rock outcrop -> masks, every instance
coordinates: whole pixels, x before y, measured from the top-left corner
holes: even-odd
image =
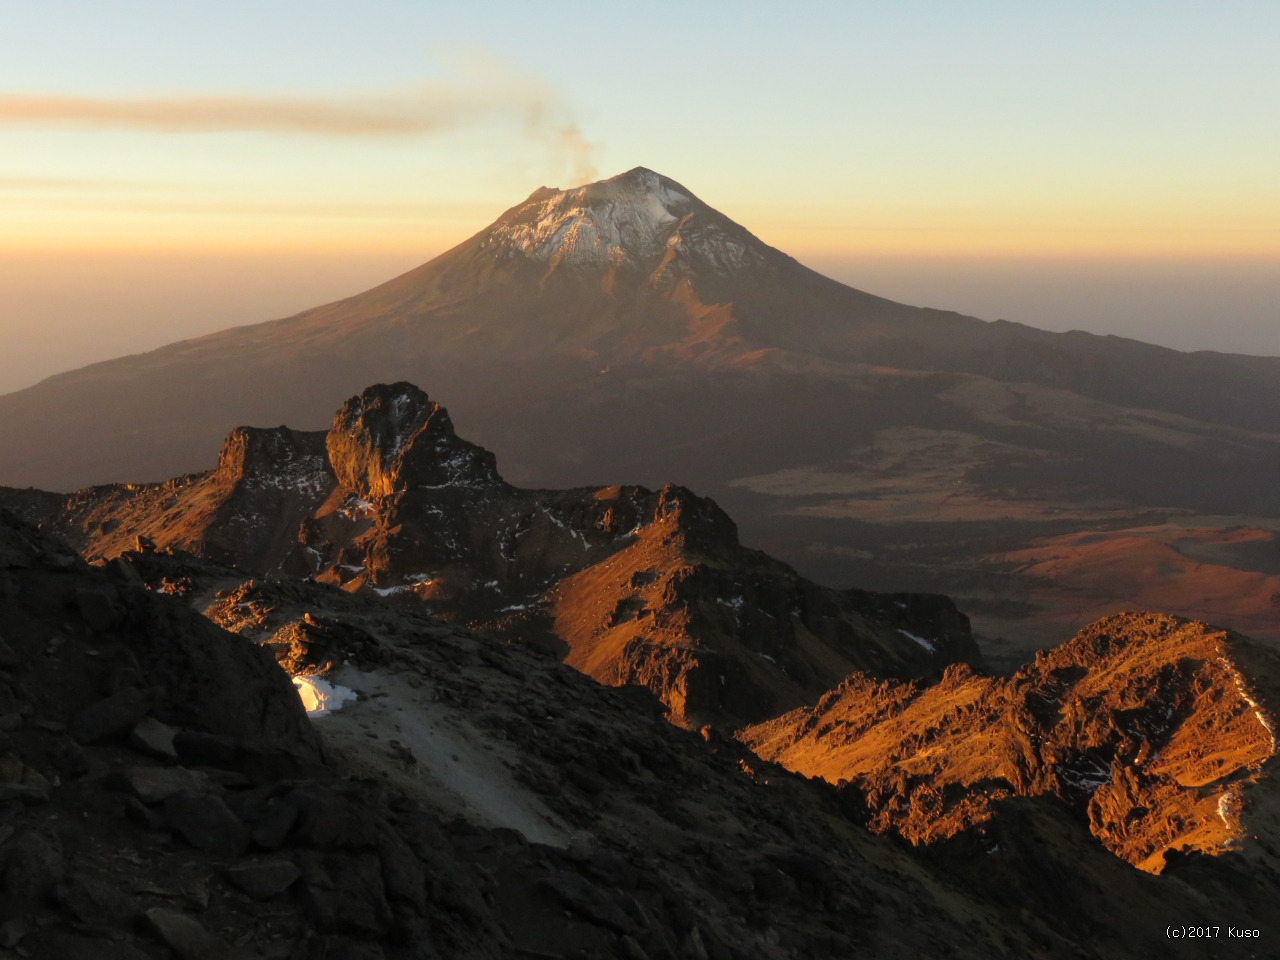
[[[289,757],[303,764],[319,761],[319,745],[288,680],[265,651],[246,644],[192,613],[182,602],[144,592],[121,565],[95,571],[58,542],[0,510],[0,562],[10,571],[0,575],[0,596],[7,598],[3,626],[3,666],[28,674],[23,683],[25,708],[49,727],[64,730],[79,744],[118,740],[150,716],[193,740],[216,738],[225,749]],[[50,610],[67,610],[64,622],[51,623]]]
[[[379,384],[348,400],[337,414],[325,441],[329,464],[342,488],[368,500],[380,500],[417,488],[429,489],[456,486],[475,488],[502,486],[493,454],[457,437],[447,411],[423,392],[405,383],[389,385]]]
[[[1190,851],[1217,853],[1252,843],[1247,808],[1263,768],[1277,752],[1271,709],[1238,664],[1245,659],[1251,674],[1273,684],[1280,673],[1280,657],[1233,634],[1195,622],[1154,614],[1121,614],[1093,624],[1063,646],[1039,654],[1008,679],[982,676],[964,667],[951,667],[936,684],[885,682],[855,674],[812,706],[740,732],[740,738],[761,755],[801,773],[851,785],[865,796],[872,827],[927,844],[989,821],[1008,797],[1053,795],[1071,804],[1107,848],[1145,871],[1161,873],[1169,854]]]
[[[409,383],[373,386],[345,403],[327,434],[239,428],[227,439],[217,471],[155,485],[114,486],[77,492],[56,505],[16,490],[7,499],[66,535],[92,560],[109,559],[135,547],[140,535],[153,545],[235,564],[250,574],[308,577],[344,588],[425,602],[435,614],[539,643],[602,683],[638,683],[656,692],[681,725],[748,724],[809,703],[853,670],[897,680],[938,675],[948,664],[977,658],[966,620],[945,597],[830,590],[806,581],[785,565],[739,544],[735,524],[714,502],[671,484],[658,492],[631,485],[561,491],[520,490],[502,481],[491,453],[456,436],[446,410]]]
[[[1269,863],[1226,862],[1208,878],[1186,861],[1157,878],[1144,875],[1081,839],[1085,831],[1040,802],[995,821],[976,856],[968,833],[920,852],[863,831],[850,796],[761,762],[734,741],[676,730],[643,690],[604,687],[531,651],[431,619],[422,605],[390,606],[375,596],[302,581],[261,583],[237,601],[286,622],[309,624],[300,645],[322,644],[367,683],[393,684],[311,727],[269,654],[210,625],[175,599],[144,592],[134,577],[178,564],[194,583],[235,573],[211,561],[151,551],[93,570],[51,538],[0,513],[0,950],[34,960],[159,960],[163,957],[412,960],[426,958],[641,957],[785,960],[865,955],[897,960],[942,955],[968,960],[1004,955],[1073,958],[1103,945],[1109,958],[1144,959],[1167,924],[1206,910],[1276,937],[1268,908],[1280,891]],[[444,803],[432,783],[463,789],[478,760],[426,748],[435,737],[512,761],[500,777],[549,810],[564,831],[546,843],[479,822],[477,807]],[[1201,957],[1200,944],[1171,941],[1164,951],[1173,958]],[[193,703],[185,677],[202,681]]]

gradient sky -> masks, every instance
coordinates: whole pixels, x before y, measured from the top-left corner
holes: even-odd
[[[567,186],[643,164],[674,178],[766,240],[842,279],[900,299],[1048,326],[1126,333],[1179,347],[1280,352],[1280,3],[977,3],[515,2],[462,5],[415,2],[54,2],[0,5],[0,392],[79,363],[309,306],[381,280],[462,240],[542,184]]]

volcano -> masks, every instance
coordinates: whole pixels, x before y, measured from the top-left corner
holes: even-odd
[[[342,400],[374,382],[424,382],[445,397],[462,433],[501,455],[506,479],[524,486],[573,487],[619,481],[654,486],[673,481],[713,495],[739,520],[744,538],[825,583],[946,592],[994,626],[1015,634],[1038,616],[1054,618],[1053,633],[1076,628],[1077,597],[1042,596],[1007,555],[1050,537],[1148,525],[1191,515],[1280,518],[1280,360],[1212,353],[1189,354],[1113,337],[1044,331],[894,303],[825,278],[763,242],[672,179],[638,167],[617,177],[568,190],[541,188],[471,238],[415,270],[359,295],[272,322],[246,326],[77,370],[0,398],[0,483],[65,490],[112,481],[156,480],[211,467],[211,452],[238,423],[286,423],[303,430],[321,429]],[[1224,573],[1171,612],[1214,620],[1265,637],[1280,579],[1270,567],[1228,560]],[[1090,618],[1106,613],[1107,597],[1090,596]],[[1144,603],[1141,583],[1125,601]]]

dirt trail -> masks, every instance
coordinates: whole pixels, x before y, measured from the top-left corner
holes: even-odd
[[[415,688],[406,677],[385,670],[363,671],[345,665],[329,675],[333,681],[356,691],[360,700],[344,704],[341,710],[316,718],[316,727],[331,758],[354,775],[377,778],[449,815],[456,815],[483,827],[504,827],[517,830],[531,842],[566,847],[571,830],[545,807],[538,795],[518,782],[510,770],[520,757],[504,743],[475,729],[462,711],[441,700],[433,700],[433,685],[425,679]]]

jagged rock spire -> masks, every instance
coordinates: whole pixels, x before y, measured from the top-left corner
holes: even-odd
[[[401,382],[374,385],[348,400],[338,412],[326,440],[329,461],[340,483],[368,498],[382,498],[407,487],[486,486],[501,483],[492,453],[457,437],[447,411],[412,383]]]

